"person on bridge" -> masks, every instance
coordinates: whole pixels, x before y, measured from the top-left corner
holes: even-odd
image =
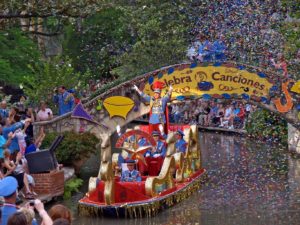
[[[167,103],[170,101],[173,89],[171,85],[169,86],[169,90],[165,96],[161,97],[161,90],[163,89],[164,83],[157,81],[153,84],[152,88],[154,89],[154,94],[153,98],[139,90],[139,89],[135,84],[133,88],[139,93],[139,95],[148,103],[150,103],[150,110],[149,129],[149,133],[152,133],[152,131],[156,131],[160,130],[158,128],[159,124],[163,124],[165,131],[166,134],[167,132],[168,115],[167,108]]]
[[[53,99],[54,103],[58,104],[59,111],[59,115],[62,115],[72,111],[74,107],[74,99],[73,95],[68,92],[64,86],[62,86],[57,89],[59,90],[55,90],[56,94],[53,97]]]
[[[187,147],[187,142],[183,139],[184,135],[183,131],[182,131],[178,129],[176,133],[176,137],[177,141],[176,140],[175,146],[176,152],[183,152],[181,153],[185,154]]]

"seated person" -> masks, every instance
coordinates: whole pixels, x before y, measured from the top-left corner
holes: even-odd
[[[156,146],[155,146],[150,150],[147,151],[144,156],[147,157],[151,157],[155,158],[160,157],[165,157],[166,153],[166,146],[165,142],[161,141],[160,138],[160,132],[156,131],[153,131],[152,134],[152,136],[156,143]]]
[[[177,141],[176,140],[175,146],[176,152],[183,152],[181,153],[185,154],[187,146],[187,142],[183,139],[184,134],[183,131],[182,131],[178,129],[176,133],[176,137]]]
[[[129,137],[124,141],[124,145],[125,147],[134,148],[134,147],[136,148],[149,145],[147,139],[140,135],[136,134]],[[122,163],[126,163],[126,159],[127,160],[131,158],[131,154],[130,154],[124,150],[122,150],[122,151],[118,156],[118,167],[121,168]],[[121,129],[119,125],[117,125],[116,130],[119,137],[121,137],[122,136]],[[127,129],[126,132],[131,131],[131,129]],[[134,145],[138,144],[137,145],[137,146]],[[137,144],[136,142],[137,139]]]
[[[147,151],[144,155],[147,164],[147,168],[144,170],[149,172],[147,173],[151,176],[157,176],[159,173],[161,169],[165,155],[166,155],[166,143],[160,140],[160,132],[156,131],[153,131],[152,134],[153,137],[156,143],[156,144],[152,149]]]
[[[140,182],[142,179],[139,171],[134,169],[135,161],[133,160],[128,160],[127,162],[127,166],[128,170],[126,170],[122,171],[121,181],[126,182]]]

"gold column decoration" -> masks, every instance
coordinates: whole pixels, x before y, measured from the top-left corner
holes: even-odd
[[[184,172],[183,168],[184,162],[184,157],[183,153],[179,152],[181,153],[175,153],[173,156],[175,160],[175,165],[177,169],[176,170],[176,178],[175,178],[177,182],[182,182],[184,179],[184,175],[183,171]]]
[[[145,184],[146,194],[152,197],[157,196],[158,193],[155,190],[155,186],[158,185],[166,184],[167,185],[166,189],[168,189],[174,187],[174,180],[172,175],[171,168],[175,168],[175,160],[173,156],[166,156],[163,163],[162,168],[160,172],[159,176],[155,177],[151,177],[147,178]]]
[[[185,138],[187,143],[187,146],[184,158],[183,173],[185,177],[189,176],[192,172],[192,154],[190,146],[191,146],[192,138],[192,132],[190,128],[186,129],[184,129]]]
[[[191,142],[189,147],[191,151],[192,155],[192,158],[195,164],[195,170],[197,170],[201,168],[201,149],[199,141],[199,134],[198,127],[195,125],[191,125],[190,128],[192,132],[192,136]]]
[[[115,190],[114,176],[112,168],[112,162],[102,161],[100,171],[100,175],[105,184],[104,191],[104,199],[106,204],[109,205],[113,204],[115,202],[115,198],[114,194]]]

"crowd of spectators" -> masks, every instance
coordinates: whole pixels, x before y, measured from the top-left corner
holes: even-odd
[[[246,120],[251,112],[255,110],[255,106],[248,104],[246,104],[241,101],[226,102],[220,102],[211,100],[197,99],[199,100],[180,102],[171,105],[170,116],[170,122],[178,124],[189,124],[191,125],[196,124],[200,126],[209,127],[218,127],[232,129],[244,129]]]
[[[49,212],[45,211],[44,204],[38,199],[36,199],[26,203],[25,205],[21,206],[17,203],[18,189],[18,181],[13,177],[9,176],[0,180],[0,196],[3,196],[4,201],[0,210],[0,225],[36,225],[40,224],[45,225],[72,225],[72,218],[71,211],[66,207],[60,204],[56,204],[50,208]],[[39,214],[39,218],[36,218],[35,211]],[[37,221],[41,221],[40,223]]]
[[[251,1],[231,0],[211,1],[206,0],[200,1],[196,7],[199,17],[196,17],[194,27],[191,33],[194,39],[188,49],[187,54],[190,60],[197,60],[202,62],[213,61],[219,61],[230,60],[262,67],[272,66],[283,71],[283,75],[287,78],[287,63],[283,56],[284,42],[284,38],[280,32],[278,32],[279,24],[286,19],[286,13],[280,5],[280,1],[266,0],[267,1],[257,0]],[[297,54],[294,58],[298,58],[299,50]],[[293,64],[293,62],[288,63]]]
[[[34,191],[35,182],[33,178],[29,173],[28,166],[25,155],[34,151],[38,151],[45,136],[44,128],[40,128],[37,135],[33,136],[33,128],[32,123],[36,121],[46,121],[53,118],[53,113],[51,109],[47,107],[46,102],[42,101],[39,108],[34,109],[26,104],[26,97],[22,96],[18,102],[9,106],[5,100],[2,100],[0,104],[0,196],[4,198],[4,203],[0,210],[1,220],[0,224],[6,225],[37,224],[37,220],[34,219],[35,215],[33,209],[36,209],[40,216],[44,225],[53,224],[59,224],[63,225],[71,224],[71,216],[68,210],[63,206],[59,205],[49,211],[49,215],[45,210],[41,201],[36,199],[31,205],[28,204],[23,207],[17,205],[20,199],[34,199],[38,196]],[[59,111],[61,115],[72,110],[74,106],[74,98],[71,92],[66,91],[64,87],[59,87],[53,97],[54,102],[58,104]],[[66,218],[60,218],[67,214]]]
[[[7,177],[13,177],[18,181],[19,196],[28,199],[33,199],[36,195],[33,189],[35,183],[33,177],[29,175],[28,167],[25,155],[32,152],[38,151],[46,135],[42,126],[34,137],[33,132],[33,127],[32,123],[36,121],[44,121],[51,120],[53,117],[52,109],[48,108],[46,102],[42,101],[39,108],[34,109],[31,107],[26,105],[26,97],[22,96],[18,102],[9,106],[5,100],[2,100],[0,104],[0,179]],[[72,110],[74,106],[74,98],[71,92],[66,91],[63,86],[58,88],[53,98],[53,99],[58,105],[60,115],[68,112]]]

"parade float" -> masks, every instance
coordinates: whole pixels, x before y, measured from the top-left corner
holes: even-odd
[[[132,218],[147,216],[146,217],[154,216],[160,211],[176,204],[185,199],[201,187],[202,181],[206,179],[205,169],[201,168],[200,148],[198,138],[198,130],[195,125],[191,126],[186,125],[182,126],[170,126],[167,141],[167,152],[158,176],[142,176],[142,182],[122,182],[117,174],[117,163],[118,153],[113,154],[111,167],[110,162],[102,163],[99,176],[96,178],[90,178],[89,186],[89,190],[85,197],[79,201],[79,210],[82,215],[104,216]],[[149,126],[145,125],[143,126],[135,127],[135,130],[129,131],[122,135],[117,141],[116,145],[119,149],[122,145],[126,151],[130,152],[133,158],[140,160],[142,154],[148,146],[142,148],[138,147],[136,142],[131,143],[125,142],[132,136],[139,136],[147,139],[148,143],[156,143],[148,132]],[[187,148],[185,154],[181,153],[175,152],[175,134],[179,128],[184,131]]]
[[[134,88],[144,100],[150,104],[149,125],[138,126],[133,130],[128,131],[121,135],[116,142],[114,147],[122,150],[122,153],[116,153],[111,156],[110,160],[101,162],[100,174],[95,178],[90,178],[88,192],[84,198],[79,201],[79,212],[84,215],[135,218],[144,216],[148,217],[156,215],[160,211],[169,207],[185,199],[201,187],[201,183],[205,178],[205,170],[201,168],[200,148],[198,140],[198,131],[197,126],[181,125],[170,125],[168,119],[168,112],[167,103],[171,101],[172,88],[161,98],[161,90],[165,87],[162,82],[156,81],[152,87],[154,93],[153,98],[139,90],[136,85]],[[104,106],[113,113],[112,104],[107,101]],[[126,168],[131,160],[131,166],[135,166],[135,170]],[[178,145],[182,141],[183,150],[179,150]],[[127,180],[124,176],[130,175]],[[119,104],[116,108],[120,109]]]

